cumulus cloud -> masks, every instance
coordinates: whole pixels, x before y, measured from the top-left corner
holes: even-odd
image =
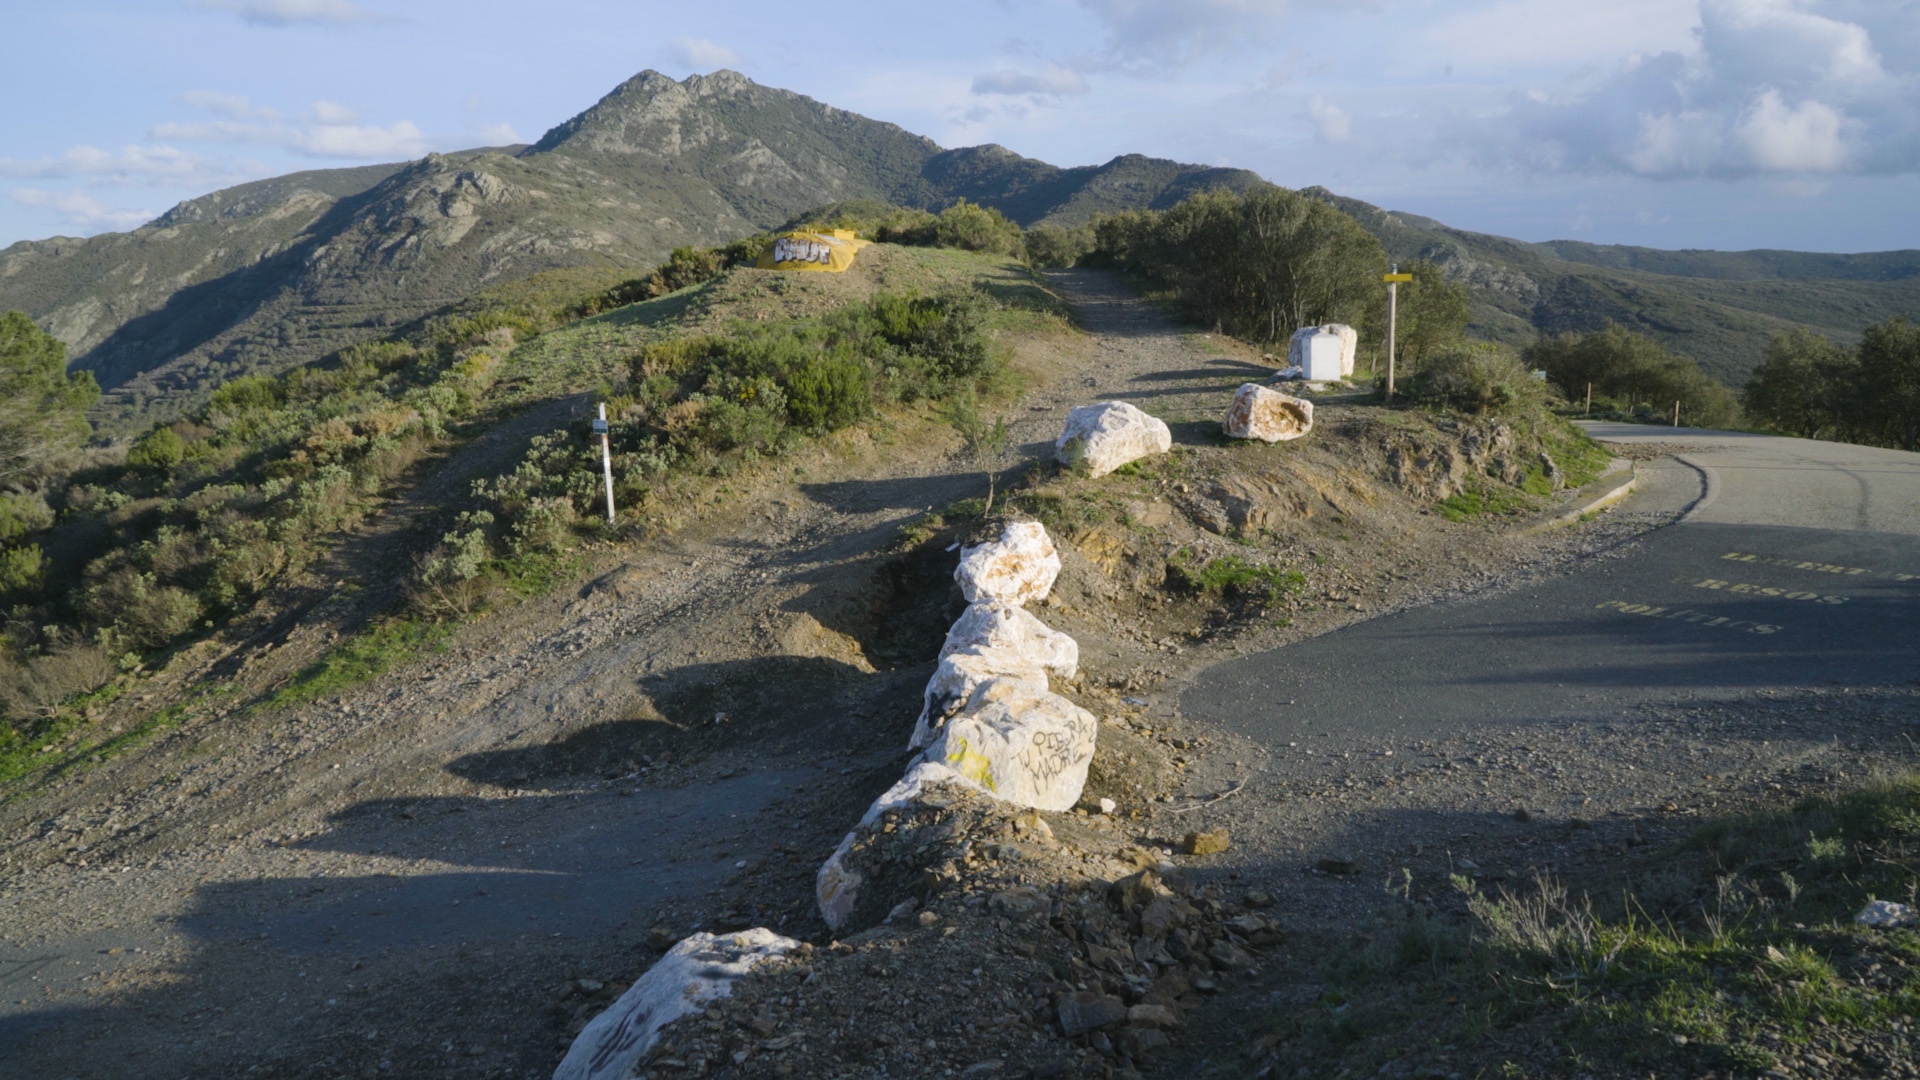
[[[742,66],[741,56],[733,50],[709,40],[700,38],[677,38],[672,43],[673,56],[681,66],[692,69],[709,70],[724,68],[736,68]]]
[[[1317,137],[1326,142],[1345,142],[1351,137],[1351,115],[1346,110],[1326,101],[1320,95],[1312,95],[1307,102],[1307,114],[1314,124]]]
[[[1920,170],[1920,74],[1888,66],[1875,38],[1877,27],[1841,16],[1860,10],[1846,3],[1817,0],[1702,0],[1694,50],[1632,56],[1596,84],[1559,94],[1537,91],[1517,97],[1503,120],[1495,155],[1523,167],[1555,171],[1622,172],[1653,178],[1771,174],[1904,173]]]
[[[214,162],[169,146],[161,145],[130,145],[116,152],[88,146],[70,148],[57,157],[33,159],[0,158],[0,177],[23,179],[73,179],[96,183],[133,184],[199,184],[223,178],[224,170]]]
[[[302,24],[348,25],[379,20],[381,16],[348,0],[188,0],[188,6],[202,10],[232,13],[248,24],[271,27],[284,27]]]
[[[153,138],[187,142],[220,142],[275,146],[308,156],[368,160],[388,160],[417,157],[434,148],[434,144],[414,123],[402,120],[389,125],[253,123],[230,121],[194,123],[169,123],[156,126],[151,133]]]
[[[219,120],[159,124],[150,131],[151,138],[178,142],[233,143],[280,147],[305,156],[369,160],[388,160],[417,157],[434,148],[434,143],[413,122],[403,120],[387,125],[362,124],[358,111],[327,99],[312,102],[300,123],[283,121],[274,109],[253,106],[245,97],[195,90],[182,99],[224,118]]]
[[[356,124],[360,118],[360,114],[351,108],[326,100],[319,100],[314,102],[310,109],[310,115],[318,124],[332,126],[342,126]]]
[[[180,100],[189,105],[233,119],[274,121],[280,119],[279,113],[270,107],[256,106],[245,96],[209,90],[191,90],[181,95]]]
[[[981,74],[974,78],[971,89],[973,94],[1044,97],[1056,97],[1088,93],[1089,87],[1082,74],[1065,68],[1051,65],[1036,73],[1006,70]]]
[[[62,221],[89,233],[109,229],[132,229],[151,220],[157,215],[150,210],[118,209],[104,206],[81,191],[52,192],[36,189],[14,189],[8,193],[14,201],[23,205],[50,209],[57,213]]]
[[[524,139],[511,124],[503,122],[482,127],[478,133],[483,145],[492,146],[504,146],[524,143]]]

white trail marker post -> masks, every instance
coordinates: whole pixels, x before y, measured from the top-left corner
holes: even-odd
[[[599,415],[593,424],[593,432],[601,437],[603,456],[603,470],[606,490],[607,508],[607,519],[610,525],[615,522],[615,505],[610,450],[610,433],[605,404],[601,403],[598,408]]]
[[[1399,273],[1396,264],[1392,264],[1389,274],[1383,275],[1382,280],[1389,286],[1389,320],[1386,349],[1387,369],[1385,393],[1385,400],[1391,404],[1395,390],[1395,350],[1397,325],[1397,288],[1399,283],[1413,281],[1413,276],[1409,273]]]

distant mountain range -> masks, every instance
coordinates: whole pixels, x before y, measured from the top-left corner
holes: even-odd
[[[1693,357],[1710,373],[1737,389],[1761,360],[1771,335],[1800,327],[1851,344],[1867,325],[1902,315],[1920,319],[1920,250],[1857,254],[1826,254],[1765,250],[1737,252],[1677,251],[1565,241],[1534,243],[1454,229],[1427,217],[1391,212],[1314,187],[1308,191],[1352,214],[1381,240],[1391,256],[1401,260],[1429,259],[1472,287],[1473,334],[1522,346],[1540,334],[1598,330],[1611,321],[1653,337],[1675,351]]]
[[[925,137],[726,72],[679,81],[648,70],[527,147],[477,149],[400,164],[305,172],[242,185],[186,202],[133,232],[16,243],[0,252],[0,310],[22,309],[68,345],[73,366],[93,370],[106,391],[99,419],[123,431],[183,410],[236,374],[286,370],[507,281],[560,267],[649,267],[682,244],[712,245],[775,226],[825,203],[867,197],[934,209],[961,197],[1000,209],[1021,224],[1078,224],[1107,211],[1170,206],[1198,190],[1259,184],[1254,173],[1127,155],[1097,167],[1059,168],[992,145],[946,151]],[[1782,252],[1672,252],[1570,243],[1531,244],[1459,230],[1312,189],[1366,223],[1397,258],[1431,258],[1474,287],[1476,329],[1495,340],[1525,341],[1538,332],[1595,328],[1610,319],[1653,334],[1736,383],[1756,361],[1769,333],[1800,324],[1844,339],[1893,314],[1920,312],[1920,251],[1839,257]]]

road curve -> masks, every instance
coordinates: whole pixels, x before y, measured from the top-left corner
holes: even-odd
[[[1685,519],[1689,524],[1768,525],[1920,535],[1920,454],[1841,443],[1702,429],[1591,422],[1581,424],[1591,436],[1609,443],[1659,443],[1703,475],[1707,491]]]
[[[1657,530],[1613,558],[1589,560],[1568,575],[1493,595],[1440,603],[1375,619],[1325,636],[1223,663],[1200,673],[1179,697],[1182,711],[1272,745],[1314,733],[1413,740],[1475,728],[1612,718],[1640,703],[1682,697],[1723,697],[1771,688],[1903,685],[1920,674],[1920,454],[1730,432],[1593,424],[1587,430],[1603,441],[1661,443],[1690,467],[1690,474],[1655,465],[1673,510],[1689,507],[1675,525]],[[1661,497],[1636,493],[1625,505]]]

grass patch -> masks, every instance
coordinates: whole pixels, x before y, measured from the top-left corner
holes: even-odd
[[[1303,573],[1256,562],[1238,555],[1229,555],[1197,563],[1190,550],[1182,548],[1168,560],[1169,576],[1186,590],[1218,596],[1231,596],[1256,600],[1263,603],[1274,603],[1288,593],[1304,588],[1306,581]]]
[[[1600,902],[1544,875],[1523,886],[1489,891],[1459,876],[1424,908],[1410,904],[1367,948],[1324,963],[1326,993],[1310,1007],[1275,1017],[1271,1029],[1274,1046],[1237,1075],[1309,1065],[1314,1075],[1369,1074],[1398,1058],[1417,1069],[1438,1065],[1437,1048],[1450,1052],[1446,1069],[1470,1075],[1749,1075],[1818,1055],[1835,1063],[1835,1075],[1882,1075],[1890,1055],[1904,1058],[1920,1013],[1920,931],[1862,928],[1853,917],[1870,899],[1912,902],[1920,889],[1920,775],[1800,803],[1790,810],[1716,821],[1632,870],[1633,887]],[[1410,874],[1393,891],[1415,895]],[[1515,1046],[1528,1049],[1520,1062],[1504,1060]]]
[[[1531,508],[1535,503],[1523,489],[1478,485],[1472,485],[1441,501],[1437,506],[1447,521],[1462,523],[1481,516],[1500,516],[1518,513]]]
[[[453,630],[448,623],[420,618],[397,618],[381,622],[336,648],[302,671],[288,684],[266,699],[261,708],[272,709],[307,703],[338,693],[369,680],[441,643]]]
[[[1585,432],[1564,420],[1555,417],[1538,433],[1547,451],[1559,466],[1568,487],[1580,487],[1597,479],[1612,461],[1613,455],[1606,447],[1587,436]]]

